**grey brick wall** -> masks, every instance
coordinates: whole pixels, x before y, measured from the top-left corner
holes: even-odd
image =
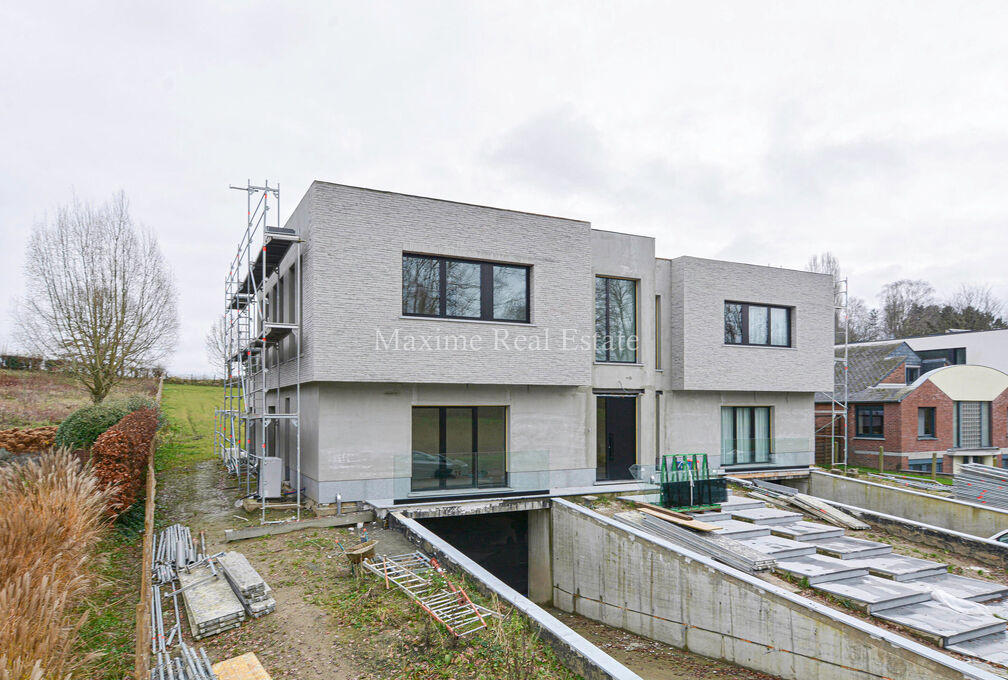
[[[673,291],[681,292],[681,319],[681,369],[672,369],[673,389],[708,390],[815,392],[833,390],[833,285],[831,276],[800,271],[682,256],[671,262]],[[760,303],[793,307],[792,322],[793,347],[785,348],[728,345],[724,343],[724,301]],[[676,311],[673,325],[680,322]]]
[[[304,331],[306,350],[302,370],[303,380],[447,383],[589,385],[591,378],[592,349],[562,349],[561,333],[568,328],[581,335],[593,333],[590,224],[583,222],[325,183],[314,182],[296,214],[306,207],[311,208],[305,231]],[[401,316],[402,254],[406,251],[532,265],[531,325],[413,318]],[[467,343],[479,337],[481,351],[463,349],[439,351],[388,350],[379,345],[378,330],[387,342],[397,328],[403,349],[406,337],[461,338]],[[541,350],[515,349],[518,334],[537,339]]]

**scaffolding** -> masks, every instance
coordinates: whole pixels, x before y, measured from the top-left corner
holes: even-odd
[[[848,463],[849,370],[848,356],[849,336],[848,293],[848,279],[836,280],[834,301],[835,317],[840,323],[835,322],[834,367],[834,383],[828,412],[817,412],[817,415],[829,415],[829,429],[828,440],[831,467],[842,461],[844,468]],[[817,429],[816,438],[826,438],[826,424]]]
[[[229,187],[247,193],[247,223],[224,283],[223,341],[226,359],[224,407],[215,411],[215,441],[222,463],[237,480],[243,498],[258,498],[261,506],[261,522],[266,524],[267,500],[284,497],[283,477],[287,477],[296,503],[296,519],[300,519],[302,497],[300,416],[302,285],[302,239],[296,230],[279,224],[279,186],[254,185],[249,181],[246,186]]]

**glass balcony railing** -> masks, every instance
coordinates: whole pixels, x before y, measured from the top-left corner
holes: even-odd
[[[549,486],[549,451],[476,452],[454,453],[432,453],[421,451],[414,451],[409,454],[398,454],[393,457],[395,499],[428,495],[446,495],[477,492],[514,492],[547,490]]]
[[[728,441],[722,442],[721,467],[748,465],[789,466],[808,464],[812,462],[813,450],[811,438],[759,438]]]

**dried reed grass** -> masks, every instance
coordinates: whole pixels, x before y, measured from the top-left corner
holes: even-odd
[[[84,618],[76,614],[77,607],[95,577],[87,562],[107,527],[105,509],[110,492],[67,450],[58,450],[31,461],[0,467],[0,680],[37,680],[67,677],[84,660],[72,658],[71,653]]]

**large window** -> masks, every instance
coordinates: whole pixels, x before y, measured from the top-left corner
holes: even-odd
[[[402,310],[404,315],[519,322],[529,323],[529,267],[420,255],[404,254],[402,265]]]
[[[761,463],[768,463],[771,452],[771,411],[769,407],[722,407],[722,465],[735,465]]]
[[[918,437],[922,439],[932,439],[936,437],[935,430],[935,407],[918,407]]]
[[[921,366],[905,366],[905,384],[910,385],[920,377]]]
[[[856,436],[868,438],[884,438],[884,407],[880,404],[856,405]]]
[[[635,280],[597,276],[595,282],[595,312],[596,326],[595,330],[596,362],[610,362],[636,363],[638,343],[636,319],[637,304]]]
[[[725,344],[758,345],[784,347],[791,347],[791,308],[733,302],[725,302]]]
[[[990,402],[955,402],[954,414],[955,446],[959,448],[982,448],[991,446],[991,435]]]
[[[451,406],[413,407],[412,414],[412,462],[411,487],[413,491],[444,489],[494,488],[507,486],[506,463],[506,406],[457,407]]]

